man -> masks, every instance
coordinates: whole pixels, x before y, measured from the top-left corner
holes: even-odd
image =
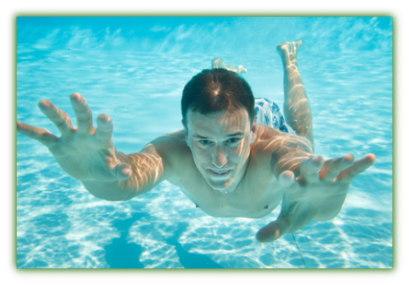
[[[182,104],[183,130],[162,136],[149,143],[138,153],[127,155],[117,152],[112,142],[113,123],[107,115],[98,115],[97,128],[93,127],[91,111],[83,97],[77,93],[72,94],[70,99],[77,118],[78,128],[74,128],[68,115],[46,100],[40,101],[39,106],[43,113],[56,124],[61,133],[60,138],[43,129],[17,122],[17,131],[39,141],[48,147],[61,167],[72,177],[80,180],[89,192],[99,198],[113,201],[127,200],[147,192],[163,180],[167,180],[180,188],[185,195],[207,214],[219,217],[237,217],[260,218],[266,216],[282,201],[282,208],[278,219],[257,232],[257,239],[261,242],[273,241],[284,234],[294,232],[313,220],[319,221],[331,219],[339,213],[346,196],[350,181],[374,163],[375,156],[370,154],[355,162],[352,155],[323,161],[322,157],[313,155],[314,144],[311,112],[303,84],[297,68],[297,51],[301,45],[301,41],[283,43],[277,47],[283,61],[285,101],[284,112],[288,125],[284,121],[275,104],[267,100],[254,100],[249,84],[236,74],[246,70],[242,67],[236,68],[227,66],[219,59],[213,61],[213,70],[205,70],[192,78],[183,91]]]

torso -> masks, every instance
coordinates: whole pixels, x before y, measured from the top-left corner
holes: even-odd
[[[195,165],[190,149],[186,144],[184,138],[184,130],[168,136],[172,138],[172,151],[168,151],[167,159],[171,165],[173,172],[168,181],[179,187],[186,196],[199,208],[209,215],[219,217],[236,217],[259,218],[266,216],[281,202],[283,191],[279,186],[278,182],[273,173],[271,163],[271,154],[274,150],[268,147],[270,142],[279,131],[262,126],[259,126],[260,130],[256,141],[251,146],[250,160],[244,177],[233,192],[227,194],[211,189]]]

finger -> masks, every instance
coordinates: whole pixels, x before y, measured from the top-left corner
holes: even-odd
[[[280,186],[284,188],[285,193],[292,195],[302,195],[302,192],[300,192],[301,188],[295,177],[295,174],[291,171],[283,171],[285,172],[281,173],[278,179]]]
[[[256,237],[257,240],[262,243],[274,241],[278,239],[285,233],[287,228],[288,228],[288,224],[282,221],[278,220],[277,220],[273,222],[264,227],[257,232]]]
[[[310,158],[302,162],[300,166],[300,174],[303,175],[308,176],[313,174],[317,174],[318,171],[321,167],[323,163],[323,158],[319,156],[311,156]]]
[[[361,159],[356,161],[353,165],[339,173],[339,174],[336,178],[337,180],[341,180],[346,181],[348,182],[352,180],[358,175],[363,172],[367,169],[372,165],[373,165],[376,159],[375,155],[371,154],[367,155]]]
[[[96,135],[97,140],[101,143],[105,143],[110,142],[113,132],[113,124],[109,116],[103,114],[98,116],[97,121],[97,127],[95,135]]]
[[[323,158],[319,156],[312,156],[312,157],[302,162],[300,166],[300,175],[298,179],[298,183],[299,182],[301,186],[307,183],[313,183],[318,181],[319,177],[318,171],[319,171],[323,163]]]
[[[41,100],[38,105],[41,111],[54,123],[61,133],[61,134],[65,134],[70,132],[73,127],[72,121],[71,120],[67,113],[66,113],[55,106],[54,104],[47,100]]]
[[[113,170],[113,172],[114,176],[120,180],[125,180],[129,178],[132,174],[132,172],[131,168],[128,164],[124,163],[118,163]]]
[[[44,129],[35,127],[19,122],[17,122],[17,130],[19,133],[29,137],[38,141],[42,143],[46,146],[49,147],[51,146],[58,141],[58,138],[54,135],[48,131]]]
[[[91,131],[92,127],[92,113],[84,97],[78,93],[74,93],[70,96],[70,100],[77,118],[78,133],[79,132],[88,133]]]
[[[339,158],[331,159],[327,160],[324,164],[319,173],[319,178],[320,180],[333,181],[336,176],[342,171],[353,164],[354,160],[353,156],[349,154]]]
[[[288,188],[294,184],[295,180],[295,176],[293,172],[288,170],[283,172],[282,172],[279,177],[278,181],[279,181],[280,186],[287,188]]]

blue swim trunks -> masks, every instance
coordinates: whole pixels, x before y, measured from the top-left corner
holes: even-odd
[[[291,127],[285,123],[284,117],[279,108],[277,104],[265,98],[255,99],[255,118],[257,123],[273,127],[273,128],[283,132],[285,132],[296,135],[295,131]]]

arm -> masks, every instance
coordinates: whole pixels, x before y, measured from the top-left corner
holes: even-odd
[[[271,167],[277,179],[282,179],[286,177],[281,175],[286,171],[290,171],[294,173],[295,177],[299,175],[300,167],[301,163],[306,160],[313,156],[313,149],[311,144],[309,140],[304,137],[296,136],[284,133],[279,134],[281,135],[276,135],[271,145],[272,149],[271,163]]]
[[[174,173],[173,168],[170,164],[170,159],[169,158],[174,150],[175,142],[177,139],[171,135],[166,135],[158,138],[149,143],[138,153],[126,155],[117,151],[116,155],[121,163],[124,163],[130,167],[131,175],[125,180],[118,180],[116,187],[121,190],[124,189],[132,193],[133,196],[140,195],[149,191],[162,181],[170,178]],[[99,183],[95,181],[90,182],[86,181],[82,181],[84,185],[88,185],[87,190],[92,192],[94,188],[101,189],[99,185],[96,187],[90,184]],[[108,190],[113,188],[106,187]]]
[[[261,242],[270,242],[276,240],[284,234],[290,233],[298,230],[313,220],[320,221],[328,220],[334,218],[340,211],[345,200],[350,183],[356,176],[363,172],[375,162],[375,155],[369,154],[360,160],[354,161],[353,155],[346,155],[339,158],[329,159],[324,162],[322,157],[312,155],[312,151],[310,152],[307,147],[308,143],[297,137],[291,137],[285,141],[281,141],[280,146],[273,151],[272,162],[272,168],[281,185],[284,189],[284,193],[280,215],[277,220],[262,228],[257,234],[257,239]]]
[[[145,193],[149,191],[165,179],[164,170],[164,163],[162,157],[157,154],[156,149],[151,143],[140,152],[128,155],[118,152],[115,153],[120,166],[118,168],[116,176],[120,176],[124,173],[130,175],[125,179],[120,179],[112,181],[106,181],[95,179],[80,180],[87,190],[96,197],[107,200],[114,201],[128,200],[134,197]]]
[[[112,141],[113,123],[107,115],[100,115],[97,119],[97,129],[92,124],[92,113],[86,102],[84,97],[77,93],[70,96],[71,103],[76,114],[78,128],[74,127],[68,115],[46,100],[40,101],[39,108],[57,127],[61,133],[60,137],[55,136],[45,129],[33,127],[17,121],[17,132],[39,141],[47,147],[53,155],[62,169],[72,177],[81,181],[90,193],[100,198],[113,201],[130,199],[135,196],[146,192],[165,179],[170,170],[165,170],[166,163],[158,153],[156,144],[149,144],[139,153],[127,156],[116,151]]]

